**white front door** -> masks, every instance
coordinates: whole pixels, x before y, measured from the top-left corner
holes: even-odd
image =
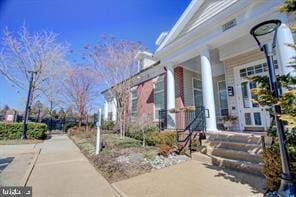
[[[267,65],[264,60],[260,60],[247,65],[241,66],[235,68],[235,78],[237,97],[239,115],[239,119],[240,125],[241,130],[265,130],[269,127],[270,123],[270,116],[268,112],[262,108],[257,104],[252,101],[256,96],[252,94],[251,89],[256,88],[257,84],[247,79],[247,77],[252,77],[257,75],[264,76],[268,76],[268,70]],[[277,63],[275,60],[275,66],[277,69]]]

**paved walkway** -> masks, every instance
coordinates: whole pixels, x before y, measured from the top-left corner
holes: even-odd
[[[53,135],[51,139],[47,140],[43,143],[38,145],[41,149],[41,151],[31,175],[28,182],[27,186],[33,186],[33,196],[52,197],[61,197],[102,196],[106,197],[111,196],[117,196],[117,195],[110,185],[94,168],[73,143],[66,135]]]
[[[180,196],[193,197],[197,196],[200,197],[232,197],[240,196],[238,197],[259,196],[264,196],[247,184],[243,183],[234,176],[211,166],[208,166],[200,162],[191,160],[187,162],[149,173],[115,183],[112,184],[122,196],[135,197],[182,197]]]
[[[0,145],[0,185],[4,185],[8,186],[10,185],[17,186],[21,186],[25,183],[26,177],[26,176],[31,168],[32,163],[35,157],[38,153],[38,149],[35,148],[36,144],[19,144],[15,145]]]

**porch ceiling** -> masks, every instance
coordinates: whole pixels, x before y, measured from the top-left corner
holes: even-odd
[[[210,58],[212,69],[212,73],[214,77],[217,76],[224,74],[224,66],[223,62],[221,62],[219,57],[219,53],[218,49],[215,49],[210,51]],[[196,56],[192,58],[181,63],[179,64],[183,67],[188,70],[199,73],[201,72],[201,69],[200,56]]]

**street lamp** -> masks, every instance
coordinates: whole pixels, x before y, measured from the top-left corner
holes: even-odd
[[[38,74],[37,73],[36,71],[29,71],[27,72],[31,74],[29,83],[28,98],[27,96],[26,107],[24,117],[23,123],[22,132],[21,138],[22,140],[27,139],[27,133],[26,135],[27,129],[27,123],[29,115],[30,102],[32,87],[33,82],[34,74]]]
[[[255,39],[261,51],[263,51],[266,57],[267,61],[269,76],[269,82],[273,97],[278,99],[280,96],[277,81],[275,73],[275,69],[273,63],[273,50],[276,46],[277,32],[278,28],[281,24],[281,20],[270,20],[261,23],[255,26],[251,29],[250,33]],[[296,196],[296,184],[290,170],[289,161],[288,155],[285,143],[285,136],[283,124],[281,120],[279,119],[278,114],[281,114],[281,107],[276,104],[273,106],[273,110],[275,113],[275,117],[277,133],[279,139],[279,143],[281,162],[282,166],[281,185],[278,191],[278,196]],[[272,44],[270,41],[266,40],[266,36],[272,36]]]

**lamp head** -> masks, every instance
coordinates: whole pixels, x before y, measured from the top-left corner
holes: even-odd
[[[250,34],[254,37],[256,41],[259,46],[260,49],[262,50],[263,43],[259,41],[259,37],[261,39],[267,36],[272,36],[272,38],[273,44],[272,42],[273,49],[276,45],[277,30],[280,25],[281,25],[281,21],[279,20],[270,20],[261,23],[255,26],[251,29]],[[274,35],[271,35],[272,34]]]

